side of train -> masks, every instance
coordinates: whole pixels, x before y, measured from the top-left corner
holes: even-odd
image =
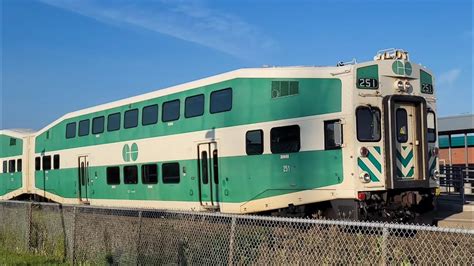
[[[400,50],[380,52],[371,62],[333,67],[279,67],[242,69],[165,89],[67,114],[36,133],[24,134],[7,131],[0,132],[2,170],[0,185],[0,199],[6,199],[32,196],[63,203],[205,211],[209,210],[230,213],[267,213],[285,215],[322,215],[364,219],[427,211],[431,209],[437,186],[437,138],[435,118],[436,109],[432,73],[425,68],[408,60],[408,54]],[[23,159],[23,168],[11,166]]]

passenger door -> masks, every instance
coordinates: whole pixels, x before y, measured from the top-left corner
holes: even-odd
[[[198,168],[200,201],[202,206],[209,208],[217,209],[219,206],[219,186],[218,188],[219,180],[218,157],[217,143],[213,142],[208,143],[198,144],[198,160],[197,158]]]
[[[78,159],[78,196],[81,203],[88,203],[89,177],[89,164],[88,157],[86,156],[79,156]]]
[[[418,129],[420,121],[417,117],[416,109],[414,104],[406,103],[397,103],[395,106],[395,119],[396,129],[395,133],[396,135],[395,139],[396,155],[396,178],[403,180],[417,180],[421,178],[420,173],[420,165],[418,165],[418,157],[422,155],[420,154],[422,141],[418,135],[419,129]]]

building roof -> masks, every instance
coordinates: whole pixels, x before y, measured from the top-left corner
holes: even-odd
[[[447,134],[470,133],[474,133],[474,114],[467,114],[465,115],[461,115],[445,117],[438,118],[438,128],[439,134]]]

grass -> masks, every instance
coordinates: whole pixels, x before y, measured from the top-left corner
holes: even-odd
[[[14,252],[10,251],[0,248],[0,265],[69,265],[55,258],[50,258],[46,256],[42,255],[37,255],[29,253],[21,252]]]

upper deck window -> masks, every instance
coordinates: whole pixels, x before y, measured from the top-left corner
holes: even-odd
[[[164,122],[168,122],[178,120],[180,116],[180,101],[178,100],[172,100],[174,101],[170,101],[163,103],[162,112],[162,121]]]
[[[104,132],[104,127],[105,117],[103,116],[99,116],[101,117],[95,117],[92,121],[92,134],[99,134]]]
[[[67,139],[72,138],[74,138],[76,135],[76,122],[71,122],[66,125],[66,137]]]
[[[110,114],[108,117],[107,127],[107,131],[115,131],[120,129],[120,120],[121,118],[120,113],[113,113],[115,114]]]
[[[127,128],[132,128],[137,127],[138,123],[138,109],[131,109],[133,110],[129,110],[124,113],[124,128],[129,129]]]
[[[232,88],[229,88],[221,90],[212,92],[210,98],[210,113],[216,113],[230,111],[232,108]]]
[[[188,118],[199,116],[203,115],[204,111],[204,96],[205,95],[201,94],[200,95],[190,96],[192,97],[187,97],[185,101],[185,117]]]
[[[271,96],[272,98],[276,98],[294,95],[297,95],[299,92],[299,82],[297,81],[272,81],[272,85]]]
[[[375,142],[380,141],[381,137],[381,117],[380,110],[377,108],[365,106],[357,107],[356,113],[357,129],[357,137],[359,141],[364,142]]]
[[[89,135],[90,127],[90,121],[91,120],[87,119],[79,122],[79,125],[78,136],[84,136]]]
[[[147,125],[156,124],[158,120],[158,105],[157,104],[153,105],[147,106],[142,109],[142,125]]]

